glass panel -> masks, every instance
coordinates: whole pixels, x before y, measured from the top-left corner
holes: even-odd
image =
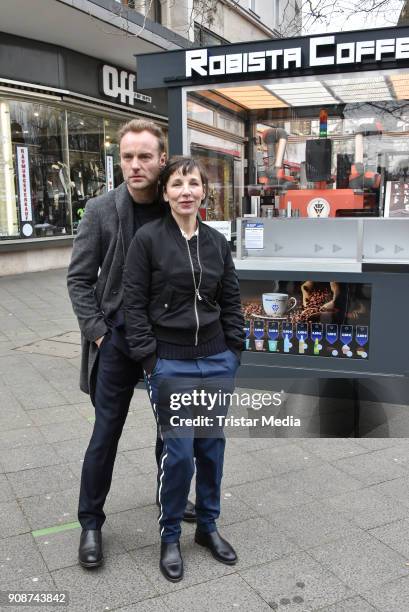
[[[205,46],[220,45],[228,42],[227,40],[205,28],[200,24],[194,22],[194,42],[200,46]]]
[[[338,216],[358,214],[383,214],[387,193],[398,190],[397,182],[403,182],[408,178],[409,158],[407,154],[407,146],[409,135],[409,110],[405,101],[379,101],[360,103],[349,103],[336,108],[291,110],[291,118],[278,118],[267,123],[256,123],[256,183],[262,186],[261,195],[279,196],[280,208],[287,209],[289,204],[303,216]],[[407,191],[402,199],[401,213],[409,202]],[[321,199],[315,211],[311,209],[311,201],[315,198]]]
[[[71,234],[71,221],[69,197],[69,183],[68,168],[64,145],[64,112],[49,106],[27,102],[13,101],[2,101],[1,107],[2,160],[0,162],[0,183],[3,194],[0,213],[1,223],[1,232],[4,237],[36,237]],[[13,156],[10,164],[10,150]]]
[[[106,185],[104,139],[104,126],[102,118],[69,111],[67,115],[68,119],[68,136],[70,167],[70,173],[72,192],[73,230],[76,231],[85,209],[86,202],[92,197],[100,195],[106,191]]]
[[[256,85],[251,83],[218,84],[206,92],[200,90],[196,94],[206,95],[217,103],[217,126],[236,135],[241,135],[240,127],[246,125],[248,144],[246,150],[247,166],[243,163],[240,184],[246,187],[243,213],[267,215],[322,217],[349,216],[409,216],[409,75],[405,72],[391,70],[347,75],[326,75],[264,81]],[[211,149],[205,154],[209,158],[226,157],[234,145],[225,146],[208,142],[211,137],[203,130],[190,139],[196,150]],[[220,171],[220,161],[216,187],[218,199],[232,187],[225,182],[231,180],[231,173]],[[235,103],[241,110],[234,115],[230,103]]]
[[[209,191],[207,199],[201,213],[202,218],[206,220],[233,220],[237,217],[240,207],[240,179],[237,175],[237,167],[241,168],[241,164],[236,164],[243,159],[242,145],[213,136],[205,134],[195,130],[188,130],[189,145],[192,156],[203,163],[209,178]]]
[[[210,109],[195,102],[191,100],[187,100],[187,113],[188,119],[194,120],[209,125],[214,125],[214,112]]]
[[[217,126],[218,128],[234,134],[240,136],[244,136],[244,123],[241,121],[235,120],[233,116],[226,115],[217,113]]]
[[[232,232],[235,232],[235,220],[241,213],[241,203],[244,192],[243,183],[244,145],[227,138],[212,133],[204,133],[199,129],[188,129],[188,149],[193,157],[197,158],[201,161],[207,172],[209,180],[209,193],[201,212],[202,219],[210,221],[232,221]],[[187,113],[188,119],[195,120],[207,126],[217,128],[235,136],[244,138],[245,129],[243,120],[231,112],[218,112],[218,109],[197,102],[193,99],[188,97],[187,102]]]

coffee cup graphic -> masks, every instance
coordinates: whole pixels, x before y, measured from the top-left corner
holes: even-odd
[[[280,318],[281,317],[285,317],[290,311],[294,309],[297,303],[296,298],[287,296],[289,294],[279,293],[264,293],[262,296],[262,302],[264,311],[267,316]]]

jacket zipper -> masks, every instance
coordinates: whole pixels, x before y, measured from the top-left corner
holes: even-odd
[[[197,235],[197,252],[198,264],[200,269],[199,282],[196,287],[196,282],[194,274],[194,268],[189,245],[188,240],[185,238],[192,274],[194,287],[195,291],[194,302],[194,308],[196,320],[195,347],[198,345],[199,321],[197,306],[197,299],[201,302],[202,298],[199,292],[200,284],[201,284],[202,270],[199,255],[199,235]]]

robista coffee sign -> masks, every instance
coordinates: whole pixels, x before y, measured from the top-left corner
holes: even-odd
[[[202,48],[173,50],[166,53],[152,53],[138,56],[138,88],[145,89],[165,87],[170,91],[187,85],[211,83],[238,82],[308,74],[309,75],[324,73],[403,68],[409,67],[409,26],[387,28],[307,36],[303,37],[245,42]],[[174,105],[178,104],[174,95]]]
[[[364,40],[345,39],[345,35],[333,35],[296,39],[299,44],[289,45],[290,39],[283,41],[271,41],[266,48],[239,52],[232,46],[229,52],[217,52],[214,48],[210,49],[205,48],[185,51],[185,77],[197,79],[201,77],[211,77],[229,75],[248,75],[252,73],[262,74],[268,77],[278,71],[297,69],[331,67],[338,66],[342,67],[365,64],[372,62],[379,64],[388,60],[398,61],[409,60],[409,36],[382,37],[378,30],[379,38],[370,35]],[[397,29],[396,34],[401,30]]]

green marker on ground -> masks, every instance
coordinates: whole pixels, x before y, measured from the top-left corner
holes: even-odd
[[[76,522],[68,523],[38,530],[32,531],[32,535],[36,538],[41,536],[53,534],[65,531],[72,529],[80,528],[80,524],[77,520]]]

